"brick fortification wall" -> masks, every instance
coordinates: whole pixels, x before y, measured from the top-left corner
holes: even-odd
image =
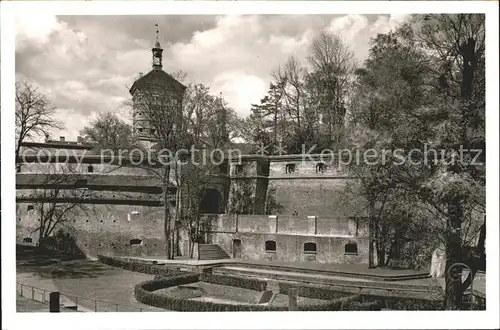
[[[133,256],[164,255],[165,243],[163,231],[163,207],[115,205],[106,205],[86,204],[75,208],[68,215],[68,220],[64,222],[60,228],[71,235],[76,241],[78,248],[88,256],[94,257],[99,254],[106,255]],[[37,229],[39,225],[39,215],[34,209],[27,211],[32,204],[28,203],[16,203],[16,220],[17,226],[16,243],[22,243],[27,238],[31,238],[33,244],[37,245],[39,237]],[[131,244],[131,240],[140,240],[140,244]]]
[[[218,244],[233,256],[234,240],[240,240],[239,256],[244,259],[332,262],[343,263],[367,263],[368,242],[366,224],[358,218],[366,214],[362,213],[363,203],[354,193],[345,193],[351,179],[337,166],[328,164],[318,168],[319,161],[304,160],[299,156],[276,157],[268,159],[246,155],[241,168],[237,169],[235,164],[231,164],[230,171],[231,181],[220,177],[212,188],[219,190],[223,200],[229,200],[230,187],[243,180],[251,190],[249,194],[253,204],[249,215],[212,215],[212,229],[206,233],[207,241]],[[148,177],[150,173],[146,170],[131,166],[118,166],[97,163],[92,155],[78,165],[71,165],[72,180],[83,179],[90,188],[94,199],[73,209],[61,227],[76,240],[77,247],[87,255],[92,257],[99,254],[129,256],[164,255],[163,209],[160,205],[159,185]],[[17,243],[38,244],[39,216],[33,208],[32,196],[40,195],[44,188],[44,174],[64,172],[67,165],[55,163],[49,164],[25,163],[17,175]],[[274,196],[281,209],[274,218],[263,215],[251,215],[265,213],[265,192],[275,189]],[[187,255],[186,235],[182,233],[183,239],[179,245],[181,255]],[[275,241],[276,251],[266,250],[266,241]],[[304,251],[305,243],[315,243],[316,251]],[[346,245],[356,246],[356,253],[346,252]],[[72,195],[69,188],[67,196]],[[63,186],[61,194],[65,194]]]
[[[308,158],[297,155],[273,156],[268,160],[255,156],[245,156],[241,164],[231,163],[231,191],[239,189],[248,189],[248,185],[252,186],[252,196],[251,201],[254,205],[252,214],[265,214],[265,199],[260,198],[267,192],[273,191],[276,202],[281,208],[277,213],[290,215],[294,214],[303,216],[312,215],[331,217],[365,216],[364,211],[366,204],[353,189],[354,178],[348,176],[345,169],[323,157]],[[269,213],[276,213],[275,209]]]
[[[295,213],[302,216],[312,215],[332,217],[340,217],[353,216],[359,213],[363,208],[363,202],[357,195],[346,190],[353,181],[353,179],[347,177],[346,173],[337,165],[326,163],[322,170],[319,161],[303,160],[292,160],[272,161],[270,165],[269,184],[269,188],[275,188],[276,201],[283,207],[281,214],[291,214]],[[295,171],[287,173],[286,169],[291,163]]]

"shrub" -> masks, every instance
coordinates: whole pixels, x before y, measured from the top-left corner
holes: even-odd
[[[99,255],[98,260],[102,263],[115,267],[120,268],[131,271],[154,275],[167,276],[177,275],[182,274],[186,274],[186,272],[181,271],[175,268],[169,268],[164,266],[154,265],[143,262],[126,260],[118,258],[103,256]]]
[[[359,299],[348,299],[350,300],[345,300],[342,306],[342,311],[380,311],[382,306],[380,302],[378,301],[361,302]],[[361,296],[356,296],[359,297]]]

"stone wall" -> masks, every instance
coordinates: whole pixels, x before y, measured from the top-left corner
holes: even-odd
[[[263,205],[267,202],[262,199],[264,192],[274,190],[274,195],[277,204],[281,206],[280,214],[290,215],[294,214],[303,215],[313,214],[320,216],[336,217],[365,215],[361,210],[365,209],[366,204],[353,189],[354,179],[350,177],[344,168],[324,158],[311,159],[297,155],[291,155],[284,157],[271,157],[269,161],[257,156],[253,157],[245,156],[241,163],[231,163],[231,180],[232,190],[243,184],[252,185],[252,202],[256,205],[252,208],[254,214],[264,214]]]
[[[241,258],[251,260],[307,261],[345,263],[367,263],[367,250],[366,223],[360,219],[332,219],[309,217],[274,216],[208,215],[211,225],[206,237],[208,243],[219,244],[229,255],[233,255],[233,240],[237,239],[241,240]],[[89,205],[80,205],[67,214],[67,220],[60,227],[74,238],[79,249],[88,256],[93,257],[98,255],[135,256],[164,256],[163,209],[159,207],[116,205]],[[22,244],[29,238],[29,244],[37,245],[39,239],[37,229],[40,223],[40,216],[31,203],[16,203],[17,243]],[[187,256],[188,252],[186,233],[181,233],[180,254]],[[358,254],[345,254],[346,243],[357,243]],[[304,253],[304,243],[316,243],[316,253]],[[268,239],[276,242],[276,251],[265,251],[265,243]]]
[[[233,246],[235,240],[241,240],[241,259],[250,260],[313,261],[323,263],[368,263],[368,225],[366,219],[360,218],[324,218],[312,216],[303,217],[283,215],[275,216],[249,215],[221,215],[219,216],[207,216],[206,220],[210,221],[212,225],[206,234],[207,242],[220,245],[229,255],[234,255]],[[316,243],[316,251],[304,251],[304,243]],[[276,245],[276,251],[266,250],[266,241],[274,241]],[[346,244],[356,244],[357,252],[353,254],[351,250],[346,253]]]
[[[67,216],[67,220],[60,226],[75,239],[79,249],[92,258],[99,254],[106,255],[131,256],[164,255],[165,241],[163,231],[163,207],[116,205],[100,205],[91,204],[75,207]],[[39,239],[38,228],[40,224],[40,217],[35,208],[29,210],[30,203],[16,203],[16,222],[17,226],[16,242],[22,244],[26,238],[31,238],[31,244],[36,245]],[[136,244],[130,240],[140,240],[140,244]]]
[[[233,240],[241,240],[241,258],[245,260],[266,260],[271,261],[275,260],[292,262],[303,261],[308,261],[321,263],[364,264],[368,264],[368,238],[364,237],[331,237],[308,235],[303,235],[252,233],[246,233],[242,232],[234,233],[218,233],[214,232],[209,234],[209,238],[212,243],[220,245],[228,254],[233,255]],[[345,245],[349,243],[353,243],[357,244],[357,254],[345,254]],[[304,252],[304,243],[316,243],[316,253],[312,253]],[[265,250],[266,241],[276,241],[276,251],[271,252]]]

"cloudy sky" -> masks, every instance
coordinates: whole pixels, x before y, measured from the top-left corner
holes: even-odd
[[[146,73],[152,68],[151,48],[155,40],[155,22],[160,26],[160,41],[163,47],[163,69],[168,72],[185,71],[190,81],[208,84],[216,96],[220,91],[232,107],[242,116],[249,114],[250,103],[257,103],[267,90],[271,71],[284,62],[291,54],[304,61],[312,40],[322,29],[339,34],[351,48],[358,60],[362,62],[368,53],[370,39],[378,34],[387,32],[402,22],[404,15],[308,15],[286,16],[273,15],[241,16],[41,16],[34,13],[16,18],[16,79],[31,79],[49,96],[57,110],[57,117],[65,123],[64,132],[54,132],[54,136],[64,135],[67,139],[76,140],[79,131],[99,113],[110,111],[125,111],[121,105],[129,97],[128,90],[140,72]]]

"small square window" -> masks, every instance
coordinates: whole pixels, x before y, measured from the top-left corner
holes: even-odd
[[[265,250],[268,252],[276,252],[276,241],[266,241],[265,244]]]
[[[317,252],[317,248],[316,243],[310,242],[304,244],[304,252],[307,253],[315,253]]]
[[[289,173],[294,173],[296,170],[296,164],[292,163],[288,164],[286,164],[286,171],[287,175]]]
[[[27,207],[27,211],[30,211],[34,209],[33,205],[28,205]]]

